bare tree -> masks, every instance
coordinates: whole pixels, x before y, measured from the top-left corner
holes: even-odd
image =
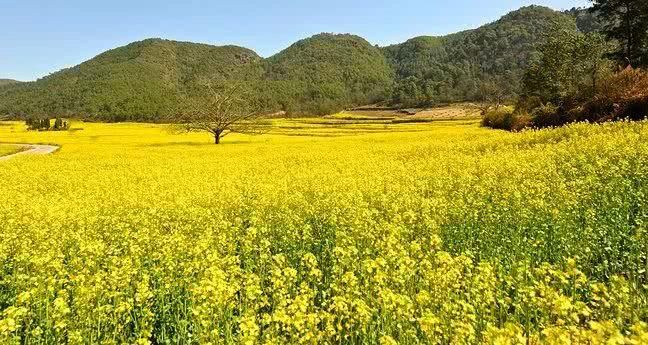
[[[219,144],[222,138],[230,133],[261,134],[267,132],[271,126],[270,121],[264,118],[255,100],[244,89],[243,85],[238,83],[232,83],[216,85],[212,82],[206,82],[200,87],[201,91],[185,97],[180,105],[174,120],[182,131],[195,132],[207,132],[214,136],[214,144]]]

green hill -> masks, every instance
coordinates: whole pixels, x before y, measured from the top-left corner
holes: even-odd
[[[319,34],[296,43],[265,61],[266,72],[265,77],[270,90],[274,90],[276,100],[281,108],[288,111],[305,111],[310,113],[323,114],[334,112],[349,106],[366,104],[385,99],[388,95],[393,81],[393,73],[382,51],[360,37],[352,35]]]
[[[63,70],[33,82],[21,84],[0,92],[0,112],[24,114],[47,112],[87,116],[102,120],[135,120],[152,121],[160,118],[175,104],[178,94],[187,90],[202,78],[244,79],[260,75],[261,58],[251,50],[234,46],[217,47],[208,45],[155,39],[149,39],[108,51],[90,60],[72,68]]]
[[[419,36],[401,44],[381,48],[375,47],[361,37],[350,35],[321,34],[299,41],[272,57],[263,59],[249,49],[233,46],[219,46],[154,39],[149,39],[111,50],[77,66],[54,73],[37,81],[0,88],[0,113],[18,116],[40,114],[65,115],[111,121],[154,121],[162,119],[177,103],[178,95],[190,90],[199,80],[216,77],[226,81],[245,79],[270,111],[280,110],[300,114],[322,114],[334,112],[352,106],[380,102],[392,102],[409,106],[475,99],[482,81],[493,81],[511,93],[519,89],[522,73],[535,53],[535,48],[554,27],[577,30],[573,16],[543,7],[531,6],[510,13],[495,22],[476,29],[441,37]]]
[[[510,92],[518,91],[523,72],[535,52],[535,46],[542,41],[547,33],[556,28],[576,30],[574,19],[568,15],[541,6],[531,6],[522,8],[506,15],[499,20],[476,29],[440,37],[418,37],[401,44],[385,47],[384,51],[396,73],[397,85],[393,95],[396,103],[416,104],[476,99],[479,85],[483,81],[493,81]]]
[[[0,87],[8,85],[13,85],[21,82],[11,79],[0,79]]]

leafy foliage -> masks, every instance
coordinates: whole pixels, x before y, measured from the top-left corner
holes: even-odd
[[[589,8],[575,7],[571,9],[564,12],[573,17],[580,32],[585,33],[601,32],[604,26],[605,22],[598,12]]]
[[[484,126],[518,131],[520,124],[539,128],[561,126],[567,123],[581,121],[600,122],[625,119],[640,120],[648,117],[648,73],[629,67],[612,74],[612,63],[605,58],[611,47],[599,34],[586,34],[567,32],[556,32],[540,48],[541,57],[528,68],[524,81],[524,93],[517,103],[515,111],[504,116],[496,113],[487,113],[483,122]]]
[[[605,56],[609,50],[609,46],[602,36],[594,33],[584,34],[572,31],[555,31],[539,49],[540,57],[531,63],[525,74],[523,82],[524,97],[538,96],[543,102],[563,103],[576,101],[575,98],[588,98],[593,96],[601,79],[610,69],[610,64]]]

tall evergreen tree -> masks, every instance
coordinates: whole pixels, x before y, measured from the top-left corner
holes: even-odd
[[[619,50],[613,55],[625,65],[630,64],[634,66],[644,66],[648,64],[648,0],[590,0],[594,3],[591,11],[598,13],[604,20],[603,32],[610,38],[618,40],[620,44]]]

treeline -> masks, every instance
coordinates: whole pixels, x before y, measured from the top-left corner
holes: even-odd
[[[8,85],[13,85],[19,83],[18,81],[10,79],[0,79],[0,87]]]
[[[282,110],[290,114],[307,113],[321,115],[333,113],[350,106],[364,105],[384,100],[388,97],[393,81],[393,73],[387,60],[379,48],[373,46],[361,37],[349,35],[320,34],[298,42],[265,61],[265,72],[260,84],[264,86],[264,94],[268,96],[271,108]]]
[[[642,69],[648,67],[648,2],[633,2],[596,0],[593,7],[586,12],[591,16],[584,15],[582,10],[572,10],[578,17],[588,18],[589,22],[580,25],[595,25],[600,29],[586,33],[563,30],[553,30],[539,48],[538,55],[526,70],[522,82],[522,90],[515,107],[502,107],[494,103],[485,111],[484,126],[512,130],[518,130],[530,127],[551,127],[579,121],[599,122],[622,119],[639,120],[648,116],[648,73]]]

